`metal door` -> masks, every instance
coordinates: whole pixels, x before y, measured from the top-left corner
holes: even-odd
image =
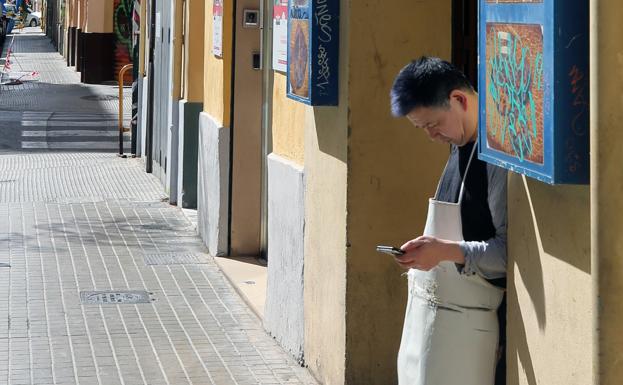
[[[165,185],[168,164],[167,159],[167,118],[169,102],[169,84],[171,76],[170,59],[169,61],[170,49],[171,17],[172,5],[172,1],[155,1],[156,12],[155,17],[154,80],[153,139],[153,172]]]

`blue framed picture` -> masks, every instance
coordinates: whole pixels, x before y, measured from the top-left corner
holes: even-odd
[[[287,97],[306,104],[317,106],[338,105],[339,76],[339,1],[331,0],[289,0],[288,5]]]
[[[585,184],[589,182],[589,46],[589,15],[587,2],[554,0],[480,0],[479,25],[479,101],[480,105],[479,158],[483,160],[551,184]]]

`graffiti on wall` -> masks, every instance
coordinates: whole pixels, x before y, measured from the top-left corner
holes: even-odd
[[[309,12],[309,0],[296,0],[291,3],[289,16],[290,20],[289,43],[289,67],[290,86],[293,94],[297,95],[306,99],[310,97],[309,88],[309,78],[310,64],[309,59],[310,49],[309,45],[310,37]]]
[[[134,0],[114,0],[114,20],[113,24],[116,41],[115,44],[115,76],[117,75],[123,66],[132,62],[131,58],[132,46],[132,17],[134,6]],[[126,81],[130,82],[132,78],[131,72],[128,72],[125,78]]]
[[[522,161],[526,160],[543,165],[544,151],[543,137],[544,125],[543,105],[544,98],[543,69],[543,34],[541,25],[488,23],[486,27],[486,127],[488,147],[501,151]]]

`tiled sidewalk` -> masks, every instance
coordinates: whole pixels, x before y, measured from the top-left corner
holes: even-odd
[[[24,117],[48,112],[65,117],[57,121],[70,121],[85,114],[115,114],[114,102],[105,101],[114,92],[104,86],[86,86],[78,83],[75,75],[41,33],[21,37],[15,48],[23,68],[41,72],[40,81],[14,87],[4,86],[0,89],[0,109],[4,120],[0,125],[1,149],[8,149],[0,157],[0,385],[87,385],[284,384],[316,384],[305,368],[300,367],[264,332],[261,322],[247,307],[222,274],[196,235],[195,229],[178,208],[169,205],[156,178],[144,172],[144,165],[139,159],[122,159],[110,154],[92,153],[16,152],[12,143],[24,143],[25,132],[35,130]],[[48,136],[47,143],[54,143],[51,133],[72,128],[56,126],[52,115],[41,129]],[[86,124],[79,132],[94,128]]]
[[[263,330],[261,323],[229,285],[195,234],[194,228],[180,210],[163,201],[156,179],[140,171],[141,160],[123,159],[107,154],[30,154],[0,156],[0,246],[0,263],[11,267],[0,267],[0,384],[79,384],[83,385],[148,384],[242,384],[315,383],[308,373],[287,356]],[[143,290],[149,293],[148,303],[126,304],[86,304],[81,302],[81,291],[116,291]],[[159,256],[159,261],[145,260],[154,255]]]

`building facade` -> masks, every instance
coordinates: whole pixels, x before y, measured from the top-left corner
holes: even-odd
[[[137,6],[140,22],[138,73],[139,94],[138,153],[146,160],[146,170],[158,175],[173,204],[198,208],[198,231],[213,256],[255,256],[267,259],[267,285],[263,327],[324,384],[387,384],[396,382],[396,360],[406,300],[406,279],[393,261],[374,252],[377,244],[398,244],[422,233],[428,200],[432,195],[448,154],[448,147],[431,143],[405,120],[390,117],[389,92],[394,76],[407,61],[425,54],[453,60],[473,78],[478,70],[476,0],[392,1],[339,2],[339,29],[330,31],[339,39],[338,62],[339,95],[336,106],[311,106],[288,98],[288,64],[284,63],[283,8],[287,2],[254,0],[141,0]],[[507,378],[509,384],[619,384],[623,334],[618,330],[623,310],[619,305],[623,272],[619,235],[621,231],[621,152],[618,147],[622,87],[620,27],[623,5],[613,0],[589,0],[591,53],[590,89],[591,183],[587,185],[550,185],[516,173],[509,173],[508,214],[508,315]],[[112,15],[116,1],[67,0],[65,14],[69,43],[64,51],[89,80],[95,74],[88,49],[115,45],[104,41],[114,34]],[[315,7],[327,2],[316,0]]]

